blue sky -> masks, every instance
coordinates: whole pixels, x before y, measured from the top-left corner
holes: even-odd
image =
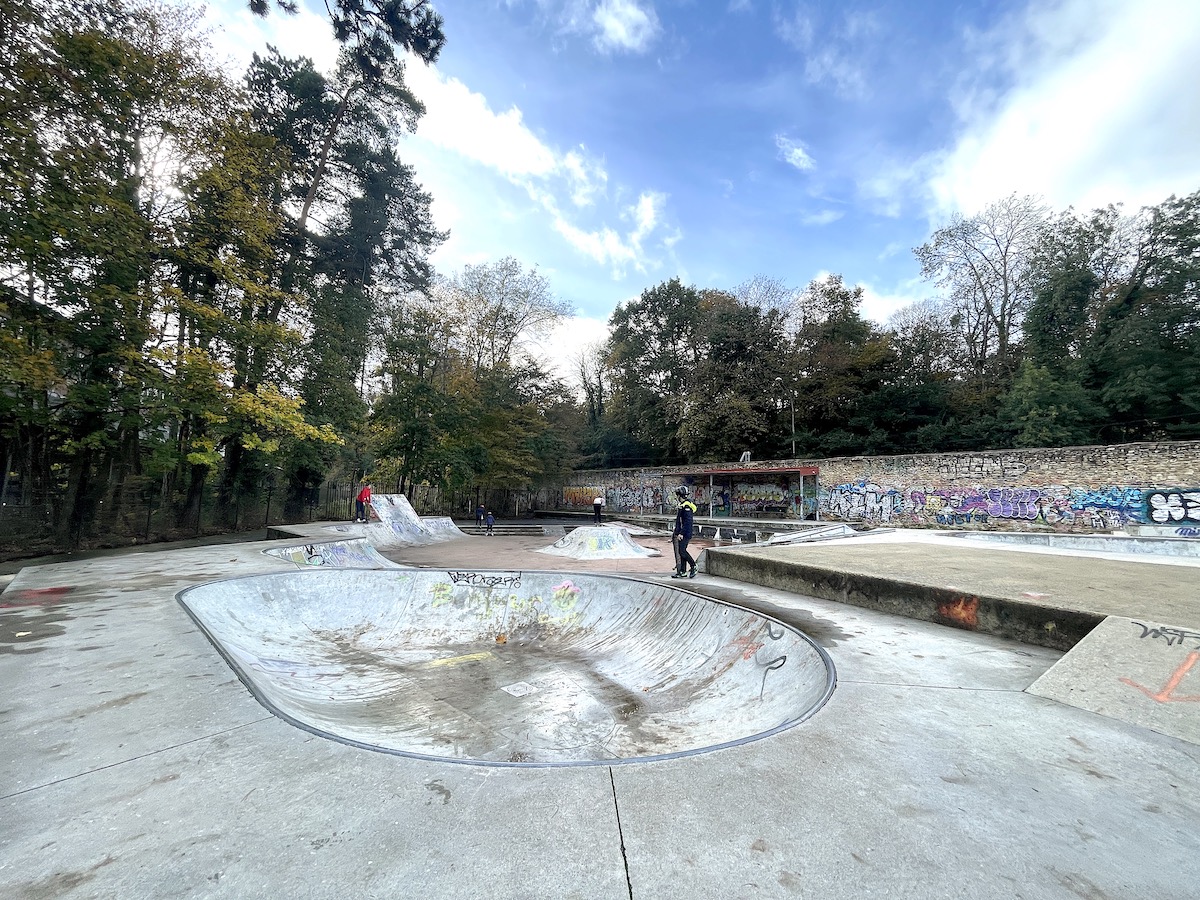
[[[881,2],[875,3],[649,0],[443,0],[447,44],[435,68],[411,62],[407,79],[429,112],[399,150],[434,197],[434,216],[452,235],[433,259],[441,272],[510,255],[540,270],[579,314],[554,344],[560,349],[603,336],[603,324],[617,304],[672,276],[701,287],[731,288],[759,273],[799,287],[830,271],[867,288],[863,313],[881,323],[897,308],[929,295],[911,251],[956,212],[969,214],[1010,192],[1040,194],[1055,208],[1122,202],[1130,210],[1200,188],[1200,4],[1192,0],[1044,0],[1040,2]],[[335,54],[322,6],[312,3],[298,16],[253,20],[240,0],[217,0],[208,12],[217,50],[241,62],[267,42],[328,67]]]

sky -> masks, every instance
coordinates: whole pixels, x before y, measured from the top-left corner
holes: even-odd
[[[451,235],[432,257],[440,273],[510,256],[539,271],[577,314],[548,344],[560,356],[603,335],[615,306],[674,276],[699,288],[732,288],[759,274],[799,288],[832,271],[865,288],[863,315],[883,324],[894,311],[931,294],[912,252],[955,214],[969,215],[1012,193],[1039,195],[1056,210],[1121,203],[1128,212],[1200,189],[1200,7],[1196,0],[963,0],[887,0],[875,3],[742,0],[441,0],[447,44],[434,67],[410,60],[405,79],[427,109],[415,133],[400,140],[399,152],[432,196],[434,221]],[[336,53],[322,3],[301,0],[301,14],[253,18],[244,0],[211,0],[208,13],[214,47],[238,70],[268,43],[329,70]]]

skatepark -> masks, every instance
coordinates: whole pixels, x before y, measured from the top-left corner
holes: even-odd
[[[1172,541],[1169,555],[1132,547],[1051,547],[900,530],[787,545],[693,545],[704,552],[697,578],[673,581],[668,535],[633,528],[612,541],[548,522],[542,533],[472,537],[443,522],[392,522],[385,506],[374,524],[320,523],[274,531],[273,539],[117,553],[10,568],[0,607],[4,787],[0,809],[0,895],[16,897],[382,897],[610,898],[849,897],[1193,898],[1200,869],[1200,632],[1199,559]],[[609,555],[624,540],[654,554]]]

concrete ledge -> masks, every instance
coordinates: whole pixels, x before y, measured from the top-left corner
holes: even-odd
[[[967,592],[896,578],[843,571],[838,569],[732,550],[712,548],[705,552],[705,573],[723,577],[973,631],[978,631],[1060,650],[1069,650],[1105,618],[1102,614],[1065,609],[1033,601],[1025,602],[1006,597]]]

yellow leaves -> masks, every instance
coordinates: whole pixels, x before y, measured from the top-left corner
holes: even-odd
[[[344,442],[327,426],[314,426],[305,421],[302,412],[303,400],[286,396],[273,386],[260,385],[253,391],[242,389],[233,390],[229,397],[229,410],[245,426],[240,441],[244,447],[272,453],[279,449],[281,440],[287,439],[340,445]]]

